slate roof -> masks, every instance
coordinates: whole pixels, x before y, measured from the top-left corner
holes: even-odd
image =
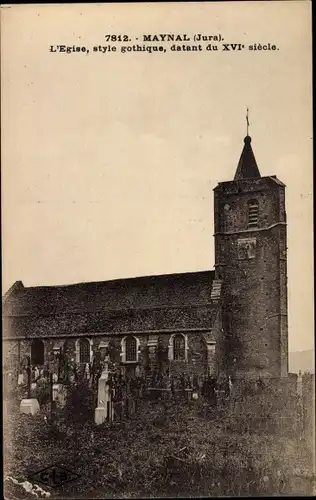
[[[214,271],[203,271],[199,272],[151,276],[60,286],[25,287],[19,282],[5,298],[3,310],[5,318],[4,323],[4,336],[17,337],[50,336],[82,334],[90,332],[97,333],[123,333],[127,331],[147,331],[161,329],[183,328],[187,329],[202,328],[211,328],[217,308],[220,291],[217,284],[213,288]]]
[[[260,178],[261,176],[257,164],[252,148],[251,143],[251,137],[247,136],[244,139],[244,146],[240,158],[235,175],[234,180],[238,180],[254,178]]]
[[[78,313],[101,310],[117,310],[149,307],[194,305],[209,303],[211,299],[211,290],[214,277],[214,271],[197,272],[140,277],[97,282],[93,282],[59,286],[22,287],[7,297],[4,306],[4,315],[17,316],[48,315],[67,312]]]

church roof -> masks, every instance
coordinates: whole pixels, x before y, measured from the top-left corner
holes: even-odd
[[[234,180],[239,180],[255,178],[260,178],[261,176],[257,164],[252,148],[251,143],[251,137],[247,135],[244,139],[244,145],[239,161],[235,175]]]
[[[202,271],[198,272],[158,275],[120,279],[98,282],[90,282],[58,286],[49,286],[21,287],[14,293],[6,299],[4,313],[10,315],[18,315],[55,314],[59,312],[75,312],[103,310],[120,310],[124,308],[137,308],[167,306],[175,305],[179,306],[204,304],[210,302],[212,283],[214,276],[214,271]]]
[[[24,287],[21,283],[5,298],[3,310],[5,318],[4,327],[4,336],[14,336],[52,336],[103,332],[123,333],[127,331],[145,331],[175,328],[211,328],[218,305],[220,294],[220,282],[214,280],[214,271],[202,271],[198,272],[141,277],[61,286]]]

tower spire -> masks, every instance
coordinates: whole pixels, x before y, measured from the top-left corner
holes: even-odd
[[[255,178],[259,178],[261,177],[254,154],[252,149],[251,142],[251,138],[249,135],[249,109],[247,106],[246,119],[246,128],[247,134],[244,140],[244,146],[240,157],[235,175],[234,180],[238,180]]]

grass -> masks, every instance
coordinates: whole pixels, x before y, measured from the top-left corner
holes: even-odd
[[[9,407],[4,430],[5,475],[9,474],[22,481],[30,474],[57,462],[80,475],[80,479],[53,491],[52,496],[68,498],[118,498],[213,496],[308,495],[312,492],[312,457],[304,442],[292,433],[277,431],[269,425],[256,432],[260,418],[257,407],[250,401],[243,403],[244,413],[236,414],[236,409],[227,407],[221,412],[204,406],[201,401],[190,404],[171,401],[167,403],[142,401],[137,413],[125,422],[96,426],[90,422],[71,424],[61,416],[53,427],[45,422],[41,414],[32,417],[20,414],[17,407]]]

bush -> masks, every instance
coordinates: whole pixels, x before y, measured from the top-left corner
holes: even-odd
[[[94,411],[96,406],[95,395],[95,391],[90,388],[87,381],[84,380],[74,386],[70,386],[69,389],[64,410],[65,418],[69,421],[76,423],[92,422],[94,418]]]
[[[51,388],[49,383],[47,383],[42,385],[38,384],[36,388],[37,389],[32,390],[32,392],[31,397],[35,398],[38,400],[40,407],[50,402],[51,394]]]

